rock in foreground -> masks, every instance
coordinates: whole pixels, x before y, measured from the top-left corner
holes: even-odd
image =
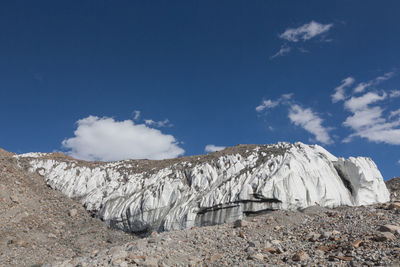
[[[144,232],[172,230],[231,222],[249,215],[274,210],[297,210],[316,205],[327,207],[367,205],[389,201],[389,193],[375,164],[371,159],[362,157],[345,159],[335,157],[320,146],[314,145],[279,143],[275,145],[256,146],[252,145],[245,146],[241,145],[208,155],[187,157],[163,161],[131,160],[108,163],[80,161],[57,154],[29,154],[16,156],[21,165],[44,176],[48,185],[63,192],[70,197],[79,198],[86,209],[97,215],[113,227],[132,232]]]

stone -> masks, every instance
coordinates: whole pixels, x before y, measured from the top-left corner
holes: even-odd
[[[321,236],[324,238],[330,238],[332,236],[332,232],[327,231],[323,231],[325,232],[322,232]]]
[[[307,240],[314,242],[318,240],[319,240],[319,239],[321,236],[322,235],[317,233],[311,232],[306,236]]]
[[[273,254],[277,253],[277,249],[276,249],[273,247],[267,247],[262,250],[265,252],[272,253]]]
[[[249,248],[250,247],[256,247],[255,243],[250,241],[248,243]]]
[[[70,215],[68,216],[75,217],[78,213],[77,209],[70,209],[68,213]]]
[[[373,238],[373,240],[378,242],[382,242],[390,240],[395,239],[395,236],[390,232],[378,232],[378,234],[377,232]]]
[[[219,253],[215,253],[217,254],[212,255],[209,260],[211,264],[212,263],[213,263],[217,261],[222,258],[223,255]]]
[[[132,252],[130,252],[127,256],[128,259],[133,260],[135,259],[144,260],[146,259],[146,256],[144,256],[138,255]]]
[[[248,225],[248,222],[244,220],[240,219],[238,221],[237,219],[234,223],[234,228],[245,227],[249,226]]]
[[[331,248],[327,246],[323,245],[321,245],[317,247],[317,250],[324,251],[322,252],[327,252],[331,250]]]
[[[274,245],[278,245],[282,242],[279,240],[273,240],[270,242]]]
[[[276,219],[272,216],[270,216],[266,219],[266,223],[270,223],[274,221]]]
[[[158,243],[157,242],[155,238],[154,238],[150,238],[146,241],[150,244]]]
[[[93,250],[91,253],[92,257],[96,256],[99,252],[99,250],[97,249]]]
[[[386,225],[380,226],[378,229],[378,231],[384,232],[388,232],[395,233],[400,235],[400,226],[393,225],[387,224]]]
[[[335,258],[343,261],[351,261],[353,258],[354,257],[346,256],[335,256]]]
[[[113,260],[112,264],[113,262],[113,265],[117,266],[121,264],[121,263],[124,261],[120,258]]]
[[[54,239],[58,237],[54,234],[53,233],[49,233],[48,236],[50,238],[54,238]]]
[[[393,202],[395,203],[391,203],[388,207],[389,210],[395,210],[400,209],[400,202]]]
[[[351,243],[353,247],[358,248],[363,244],[363,240],[361,239],[357,239],[359,240],[356,240]]]
[[[340,231],[334,230],[330,233],[332,233],[332,235],[339,235],[342,233],[338,232]]]
[[[17,195],[12,195],[11,197],[10,195],[10,200],[15,203],[18,204],[19,203],[19,199]]]
[[[309,259],[309,255],[305,252],[304,251],[301,251],[297,252],[297,253],[293,255],[292,260],[295,261],[301,261]]]
[[[315,251],[315,255],[320,256],[320,257],[325,255],[325,252],[321,250],[316,249],[318,250]]]
[[[28,244],[25,240],[21,239],[19,239],[16,241],[16,245],[22,247],[27,247],[28,245]]]
[[[158,263],[159,259],[154,257],[147,257],[145,261],[142,264],[143,267],[158,267]]]
[[[245,238],[245,236],[243,232],[244,231],[239,231],[239,232],[238,236],[242,238]]]
[[[255,261],[263,261],[267,258],[269,257],[260,253],[256,253],[254,254],[249,255],[249,257],[248,258]]]

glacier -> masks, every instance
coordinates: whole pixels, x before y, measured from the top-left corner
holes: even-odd
[[[49,186],[61,191],[69,197],[78,199],[90,213],[99,217],[112,227],[135,233],[147,233],[153,231],[164,231],[231,222],[249,215],[278,209],[296,210],[318,205],[331,208],[345,205],[356,206],[387,202],[391,196],[375,163],[369,158],[361,157],[337,158],[319,145],[308,145],[298,142],[293,144],[287,143],[279,143],[271,145],[240,145],[206,155],[185,157],[166,160],[128,160],[113,162],[88,162],[77,160],[61,154],[32,153],[15,155],[21,167],[43,176]]]

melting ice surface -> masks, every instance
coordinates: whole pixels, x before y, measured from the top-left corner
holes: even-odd
[[[361,157],[345,159],[337,158],[318,145],[280,143],[273,145],[235,147],[208,155],[170,160],[171,164],[165,164],[166,161],[140,161],[130,160],[107,163],[92,163],[80,161],[65,157],[52,157],[52,154],[32,153],[14,156],[21,161],[29,162],[31,172],[37,172],[45,178],[49,186],[59,190],[70,197],[78,198],[87,210],[97,215],[111,226],[127,231],[142,232],[182,229],[190,227],[217,224],[234,221],[249,214],[278,209],[294,210],[315,205],[328,207],[365,205],[389,201],[389,193],[384,183],[382,176],[374,162],[368,158]],[[146,169],[140,164],[146,164]]]

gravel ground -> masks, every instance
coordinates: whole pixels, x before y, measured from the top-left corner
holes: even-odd
[[[161,233],[153,233],[151,236],[109,249],[92,252],[91,256],[71,259],[54,264],[62,266],[215,266],[262,266],[269,265],[330,266],[400,266],[400,247],[399,206],[384,204],[365,207],[343,207],[335,209],[327,209],[319,207],[314,207],[298,212],[276,211],[228,224]]]
[[[284,211],[277,211],[261,214],[238,221],[232,224],[227,224],[152,234],[145,238],[141,238],[109,228],[99,220],[90,216],[76,201],[69,199],[60,193],[47,187],[40,176],[26,172],[19,168],[10,154],[0,149],[0,266],[241,266],[272,266],[276,265],[321,266],[400,266],[400,177],[387,182],[388,187],[392,192],[392,202],[369,206],[328,209],[320,207],[312,207],[298,212]]]

